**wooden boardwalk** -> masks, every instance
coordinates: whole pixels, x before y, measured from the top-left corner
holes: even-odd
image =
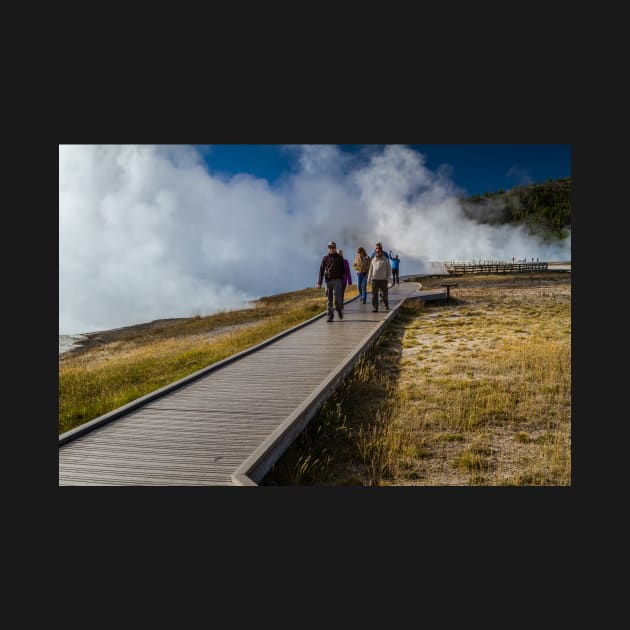
[[[59,436],[59,485],[256,485],[319,409],[338,384],[350,373],[356,362],[373,343],[407,297],[413,296],[427,300],[445,298],[444,291],[420,291],[416,282],[404,282],[389,290],[391,311],[372,313],[371,294],[364,306],[357,297],[345,303],[344,319],[328,323],[324,314],[249,350],[209,367]]]

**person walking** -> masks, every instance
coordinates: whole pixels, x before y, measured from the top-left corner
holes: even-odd
[[[391,266],[389,258],[385,256],[381,244],[377,243],[375,249],[375,255],[371,260],[370,267],[368,273],[367,282],[371,283],[373,312],[378,312],[379,294],[380,293],[385,310],[389,311],[388,290],[388,285],[391,280],[392,274]]]
[[[360,297],[362,303],[366,305],[367,295],[367,274],[369,270],[371,259],[367,254],[366,250],[361,246],[357,249],[357,254],[353,263],[353,267],[357,273],[357,284]]]
[[[345,302],[345,290],[347,285],[352,285],[352,278],[349,264],[348,260],[344,257],[342,248],[338,250],[339,256],[342,256],[344,264],[344,274],[342,278],[342,309]]]
[[[392,270],[392,286],[395,284],[399,284],[399,272],[400,260],[398,254],[392,257],[390,251],[390,259]]]
[[[343,258],[337,253],[336,244],[333,240],[328,243],[328,254],[323,257],[320,265],[317,288],[321,288],[323,278],[326,282],[327,308],[328,322],[332,322],[334,317],[334,310],[338,312],[339,319],[343,319],[342,308],[343,308],[342,281],[345,272]]]

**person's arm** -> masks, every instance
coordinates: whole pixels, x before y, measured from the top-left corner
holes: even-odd
[[[386,266],[388,274],[388,284],[392,284],[393,286],[393,277],[391,264],[389,259],[386,259]]]
[[[326,257],[323,257],[320,266],[317,285],[317,288],[321,288],[324,273],[325,265],[325,261]]]

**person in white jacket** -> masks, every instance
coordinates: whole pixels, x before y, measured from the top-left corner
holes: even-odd
[[[380,292],[385,310],[389,311],[388,292],[388,286],[392,279],[392,273],[390,261],[384,254],[381,244],[377,243],[375,250],[375,255],[372,259],[370,265],[367,278],[367,283],[371,285],[373,312],[378,312],[379,296]]]

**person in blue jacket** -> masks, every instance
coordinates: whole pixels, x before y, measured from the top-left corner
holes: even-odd
[[[390,259],[392,270],[392,286],[395,284],[399,284],[399,272],[400,260],[398,255],[392,256],[390,250]]]

